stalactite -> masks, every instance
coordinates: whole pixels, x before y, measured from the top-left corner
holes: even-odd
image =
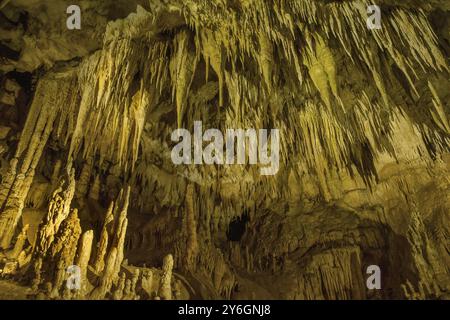
[[[274,59],[272,42],[268,38],[262,31],[259,35],[259,39],[260,53],[258,57],[260,59],[259,64],[264,81],[270,95],[272,89],[273,77],[274,76],[273,71],[273,65]]]
[[[308,53],[305,57],[305,63],[308,67],[311,78],[318,91],[319,91],[324,102],[328,108],[331,108],[331,98],[330,93],[332,93],[337,99],[338,97],[336,69],[332,53],[328,46],[325,43],[323,38],[319,35],[312,37],[307,29],[305,34],[308,51]]]
[[[89,198],[98,201],[100,197],[100,179],[99,175],[96,175],[93,183],[89,191]]]
[[[91,175],[92,173],[92,160],[88,160],[83,166],[81,172],[76,188],[76,195],[78,199],[82,199],[87,195],[89,187]]]
[[[124,256],[124,252],[125,238],[128,224],[127,213],[129,202],[130,192],[130,188],[128,187],[123,199],[119,199],[123,201],[123,205],[120,209],[120,213],[116,222],[115,237],[112,243],[112,247],[117,248],[117,254],[114,271],[113,278],[115,280],[119,273],[123,260]]]
[[[433,96],[433,98],[432,102],[435,109],[434,111],[432,110],[431,112],[433,119],[438,126],[445,132],[450,134],[450,125],[444,110],[445,110],[441,100],[432,84],[428,81],[428,86]]]
[[[71,86],[73,86],[73,76],[70,72],[69,76],[64,74],[62,79],[50,76],[39,81],[36,98],[34,99],[23,131],[10,169],[5,180],[0,187],[0,206],[4,206],[4,210],[0,214],[0,230],[1,244],[2,248],[8,248],[18,222],[22,214],[24,203],[26,198],[35,174],[35,170],[50,135],[53,129],[54,122],[62,104],[63,94],[72,91]],[[16,166],[20,162],[20,167]]]
[[[174,40],[175,52],[170,64],[172,83],[172,87],[174,91],[177,114],[177,123],[179,128],[181,128],[186,106],[188,95],[195,71],[197,63],[197,57],[190,47],[192,41],[192,37],[187,30],[178,33]]]
[[[220,43],[215,38],[214,34],[210,30],[206,30],[201,33],[202,52],[207,65],[208,69],[210,64],[217,75],[219,80],[219,106],[223,106],[224,102],[224,98],[223,94],[224,88],[224,74],[222,64],[223,64],[222,49]],[[208,71],[206,75],[208,81]]]

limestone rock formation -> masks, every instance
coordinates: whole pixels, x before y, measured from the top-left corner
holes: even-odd
[[[29,299],[316,299],[444,299],[450,297],[450,72],[450,6],[448,1],[380,0],[381,28],[367,28],[367,1],[186,0],[79,0],[81,29],[67,29],[67,4],[64,0],[0,1],[0,288],[4,278],[29,287]],[[275,175],[260,175],[265,162],[251,161],[252,147],[245,149],[245,164],[200,164],[209,134],[201,132],[204,144],[196,139],[194,122],[201,121],[203,128],[226,133],[228,129],[279,130],[279,167]],[[176,143],[171,136],[178,128],[192,134],[192,164],[175,164],[171,156]],[[258,161],[276,153],[271,144],[257,136],[267,150],[254,153]],[[381,288],[369,286],[371,266],[380,271]],[[226,148],[236,146],[234,140],[221,150],[214,149],[215,158],[226,157]]]

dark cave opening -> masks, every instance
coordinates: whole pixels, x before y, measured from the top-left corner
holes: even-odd
[[[247,212],[241,215],[243,216],[236,217],[231,221],[228,227],[227,236],[228,241],[232,241],[236,242],[240,241],[246,230],[246,226],[249,221],[249,216]]]
[[[29,105],[33,95],[33,74],[29,72],[25,72],[11,71],[4,75],[4,76],[0,81],[3,87],[3,82],[9,79],[14,81],[20,86],[20,90],[16,97],[15,104],[16,108],[3,108],[3,112],[0,105],[0,118],[4,124],[13,127],[17,126],[22,127],[25,123],[26,118],[28,114]]]

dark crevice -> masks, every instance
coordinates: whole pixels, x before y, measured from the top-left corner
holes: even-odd
[[[227,238],[230,242],[231,241],[237,242],[241,240],[246,230],[246,226],[249,221],[249,217],[248,213],[244,213],[242,216],[234,218],[230,223],[228,229],[227,234]]]

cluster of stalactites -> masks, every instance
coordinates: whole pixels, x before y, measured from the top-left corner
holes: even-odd
[[[85,60],[80,67],[79,78],[81,101],[71,145],[71,156],[81,151],[85,158],[98,154],[101,162],[107,160],[118,164],[126,173],[136,163],[146,116],[169,92],[177,117],[176,126],[190,126],[201,108],[210,100],[208,88],[212,70],[217,78],[218,108],[224,107],[226,118],[225,126],[239,122],[242,127],[262,128],[270,122],[285,131],[282,140],[282,159],[287,160],[291,152],[303,152],[310,167],[315,168],[321,153],[314,146],[308,147],[308,140],[314,141],[320,132],[314,130],[311,138],[304,135],[312,132],[297,124],[311,118],[326,133],[324,141],[324,166],[350,167],[355,154],[361,154],[361,146],[371,144],[371,152],[391,147],[379,145],[377,133],[372,130],[365,131],[344,118],[357,117],[362,104],[372,109],[382,105],[392,114],[396,112],[387,87],[381,66],[380,53],[392,61],[403,73],[414,95],[424,94],[417,87],[418,75],[424,72],[447,72],[448,67],[424,12],[396,8],[383,16],[383,29],[369,31],[366,26],[366,3],[362,1],[322,4],[313,1],[291,2],[246,1],[233,8],[225,2],[188,1],[184,6],[166,8],[162,4],[159,10],[183,15],[188,25],[180,27],[171,37],[158,37],[158,29],[147,24],[158,25],[158,10],[151,13],[139,7],[137,13],[109,25],[103,49]],[[359,92],[355,101],[345,101],[345,107],[341,98],[337,57],[357,66],[364,65],[360,72],[373,81],[379,100],[374,93]],[[429,89],[433,96],[431,117],[439,128],[448,131],[448,122],[445,115],[445,106],[431,85]],[[193,91],[192,86],[201,60],[206,68],[205,85]],[[384,122],[379,115],[373,114],[369,121],[374,124]],[[343,109],[356,111],[350,116],[340,117]],[[337,127],[348,125],[350,129],[333,133]],[[307,92],[301,99],[296,92]],[[290,150],[293,145],[301,145],[295,150]],[[356,150],[347,150],[354,143]],[[389,124],[384,124],[385,130],[389,132]],[[326,115],[326,120],[315,119]],[[290,144],[300,140],[301,144]],[[302,131],[300,137],[295,133]]]
[[[325,167],[336,165],[341,168],[360,165],[361,159],[353,164],[351,159],[362,153],[360,146],[370,145],[371,153],[393,149],[388,145],[380,145],[379,131],[390,132],[389,118],[381,117],[378,111],[364,115],[364,110],[378,108],[392,117],[409,106],[394,104],[381,63],[393,63],[404,75],[414,97],[432,94],[434,98],[426,104],[433,108],[428,115],[439,128],[448,133],[448,121],[445,115],[445,106],[431,85],[428,89],[418,88],[422,74],[447,74],[448,66],[425,14],[421,9],[413,11],[402,8],[396,8],[383,15],[382,30],[369,30],[366,25],[368,2],[358,1],[325,4],[312,1],[287,2],[257,1],[244,1],[230,7],[228,2],[187,1],[181,9],[191,30],[183,30],[174,36],[170,60],[171,86],[176,107],[178,127],[183,123],[188,127],[199,106],[195,91],[189,91],[200,59],[206,63],[206,87],[211,67],[217,76],[219,96],[217,106],[226,106],[227,125],[239,122],[242,127],[261,127],[271,121],[288,131],[283,135],[284,159],[292,152],[304,151],[308,146],[302,145],[299,150],[288,150],[289,142],[299,141],[294,131],[304,131],[299,140],[317,140],[321,132],[314,130],[315,134],[287,118],[299,112],[303,123],[313,119],[325,134],[324,145],[326,162]],[[373,83],[373,90],[355,92],[355,99],[341,100],[338,64],[346,61]],[[315,146],[304,154],[312,169],[318,163]],[[352,122],[359,117],[368,118],[368,131]],[[346,127],[339,132],[333,133],[338,126]],[[307,92],[301,98],[296,92]],[[382,130],[375,130],[377,124],[381,124]],[[344,109],[350,114],[341,117]],[[349,150],[351,145],[355,145],[356,150]],[[203,105],[209,99],[205,95]],[[225,90],[230,100],[226,101]],[[444,140],[440,147],[445,148]]]
[[[14,155],[10,162],[10,166],[0,185],[0,236],[2,248],[8,248],[25,206],[25,202],[35,176],[35,172],[50,138],[55,136],[63,145],[71,135],[74,123],[74,118],[77,108],[77,97],[76,80],[73,70],[64,70],[59,73],[52,73],[39,80],[33,102],[31,106]],[[59,175],[59,166],[56,164],[54,174]]]

